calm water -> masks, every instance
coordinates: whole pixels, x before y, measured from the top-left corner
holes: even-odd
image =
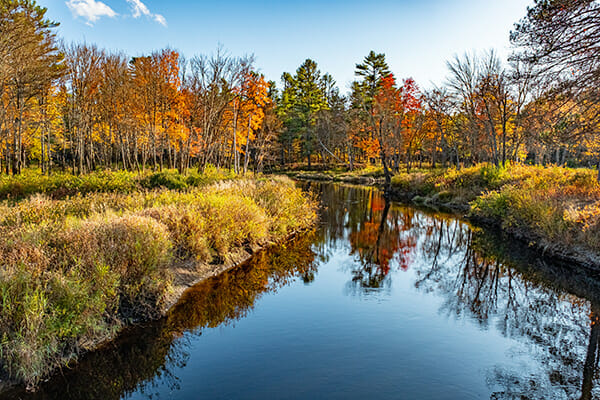
[[[32,398],[45,399],[319,399],[414,399],[589,399],[599,396],[597,365],[600,324],[593,324],[599,312],[599,278],[571,272],[560,266],[550,264],[517,243],[474,229],[452,216],[385,202],[377,190],[334,185],[311,185],[322,201],[320,228],[287,244],[256,255],[249,263],[200,284],[188,292],[170,315],[158,322],[130,331],[109,347],[85,357],[77,366],[52,379]],[[21,393],[12,393],[7,398],[30,398]]]

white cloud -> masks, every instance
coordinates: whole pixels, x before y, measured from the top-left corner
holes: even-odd
[[[167,22],[164,16],[163,16],[159,14],[155,14],[154,17],[155,21],[164,26],[165,27],[167,26]]]
[[[106,4],[100,1],[90,0],[69,0],[65,2],[75,17],[81,17],[87,20],[87,24],[90,25],[98,20],[101,16],[114,17],[118,14]]]
[[[130,5],[132,9],[132,15],[134,18],[138,18],[143,15],[144,16],[149,17],[153,19],[160,24],[166,27],[167,23],[165,17],[159,14],[153,14],[144,3],[140,0],[126,0]]]
[[[136,18],[140,17],[142,15],[148,16],[152,14],[150,12],[146,5],[139,0],[127,0],[127,2],[131,5],[133,13],[133,17]]]

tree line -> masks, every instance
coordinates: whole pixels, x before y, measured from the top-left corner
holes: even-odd
[[[53,32],[58,24],[45,17],[46,9],[29,0],[0,0],[0,171],[18,175],[26,165],[39,165],[43,174],[59,168],[82,174],[100,168],[120,168],[130,170],[204,168],[210,164],[240,173],[301,165],[338,164],[352,169],[359,165],[382,164],[388,182],[392,173],[419,165],[460,167],[486,161],[499,166],[511,162],[547,163],[591,166],[600,162],[600,39],[600,6],[597,1],[536,0],[510,34],[515,50],[508,60],[501,60],[493,50],[481,53],[467,53],[449,60],[447,81],[423,91],[412,78],[398,79],[391,71],[384,54],[372,51],[354,66],[356,78],[347,94],[342,94],[331,75],[320,71],[316,62],[308,58],[295,72],[282,73],[280,88],[259,73],[252,56],[235,57],[220,49],[211,55],[194,56],[188,59],[169,47],[138,58],[85,43],[65,44]]]

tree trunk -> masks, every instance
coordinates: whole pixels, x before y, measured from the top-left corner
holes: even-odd
[[[244,158],[244,162],[243,175],[245,175],[247,171],[248,164],[249,158],[249,145],[250,139],[251,125],[251,121],[252,115],[249,116],[248,125],[248,131],[246,140],[246,144]]]
[[[45,173],[45,162],[44,158],[45,152],[44,136],[44,132],[42,129],[42,132],[40,136],[40,141],[41,151],[40,164],[41,174],[44,175]]]
[[[595,374],[598,349],[598,343],[600,335],[600,321],[598,317],[598,311],[595,306],[592,306],[592,311],[590,317],[590,324],[591,326],[587,352],[584,367],[582,381],[582,394],[579,400],[591,400],[592,398],[593,379]]]
[[[456,157],[456,169],[459,170],[460,170],[460,162],[459,153],[457,149],[456,149],[455,153]]]
[[[390,171],[388,167],[385,152],[382,147],[381,154],[382,164],[384,172],[385,182],[385,186],[384,193],[386,196],[389,195],[391,188],[391,176]]]
[[[10,142],[8,134],[8,132],[7,131],[6,140],[5,160],[5,171],[7,175],[10,173]]]
[[[352,171],[353,169],[352,146],[349,142],[346,147],[347,154],[348,164],[349,171]]]
[[[52,159],[52,153],[50,143],[51,134],[51,130],[47,128],[47,136],[46,143],[47,149],[46,154],[48,162],[47,165],[47,175],[50,175],[52,171],[53,164]]]
[[[502,132],[502,167],[505,167],[506,159],[506,123],[507,122],[503,121]]]
[[[237,157],[237,109],[235,109],[235,105],[234,105],[233,136],[233,158],[234,170],[235,174],[238,174],[239,172]]]

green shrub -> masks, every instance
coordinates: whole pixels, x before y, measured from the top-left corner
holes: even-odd
[[[174,173],[170,172],[157,172],[159,173],[154,173],[146,177],[141,180],[141,185],[145,188],[149,189],[160,188],[160,187],[165,188],[172,190],[182,190],[188,187],[184,177],[179,174]]]
[[[55,199],[61,199],[72,196],[94,193],[130,193],[145,189],[155,189],[162,188],[172,190],[185,190],[191,187],[202,187],[221,180],[237,179],[237,176],[229,171],[219,170],[209,164],[204,173],[200,173],[196,170],[190,170],[188,174],[184,175],[174,170],[169,170],[153,173],[139,173],[123,171],[98,171],[84,175],[75,175],[68,173],[55,172],[51,175],[42,175],[36,170],[27,169],[20,175],[12,176],[0,174],[0,199],[18,200],[26,198],[36,194],[44,194]]]
[[[60,251],[59,256],[65,270],[73,268],[79,269],[79,274],[84,276],[90,271],[94,271],[100,266],[109,266],[111,270],[119,276],[119,285],[120,313],[132,318],[143,319],[150,317],[159,309],[169,286],[168,265],[172,245],[170,241],[167,227],[152,218],[132,215],[101,215],[85,221],[75,220],[56,235],[56,242],[52,244]]]
[[[0,293],[3,311],[0,315],[0,353],[4,367],[11,377],[24,381],[29,385],[34,385],[54,368],[63,364],[75,354],[112,335],[117,326],[108,317],[116,308],[118,277],[105,266],[99,266],[85,275],[80,274],[78,270],[64,271],[56,268],[53,255],[48,247],[36,240],[39,235],[31,232],[16,232],[2,248],[3,263],[0,272]]]
[[[97,343],[110,337],[128,319],[145,319],[156,315],[169,288],[168,264],[170,244],[166,228],[151,218],[109,215],[57,226],[33,226],[11,233],[0,250],[3,261],[0,270],[0,293],[3,311],[0,316],[0,355],[5,368],[11,377],[35,385],[52,370],[82,351],[92,349]]]
[[[207,226],[216,227],[208,231],[208,237],[211,247],[216,251],[216,255],[221,259],[234,247],[256,244],[267,237],[268,227],[268,221],[264,212],[251,198],[239,196],[228,196],[216,194],[208,194],[204,199],[204,204],[199,204],[199,211],[206,215]]]
[[[36,193],[43,193],[55,198],[62,198],[80,193],[105,192],[110,192],[125,193],[135,190],[138,186],[138,176],[134,173],[120,171],[122,172],[101,171],[79,176],[67,173],[55,173],[49,176],[39,174],[39,172],[34,170],[25,170],[22,174],[14,176],[0,175],[0,198],[21,199],[32,195]]]
[[[482,195],[482,196],[476,199],[472,204],[472,211],[482,216],[490,218],[497,218],[501,219],[506,218],[509,207],[509,201],[505,193],[501,193],[497,191],[492,191]]]
[[[297,229],[311,225],[316,218],[315,207],[316,201],[305,193],[294,187],[293,182],[287,178],[282,178],[277,180],[267,180],[258,183],[254,192],[253,197],[257,204],[265,210],[271,222],[270,227],[270,231],[276,235],[281,235]]]
[[[205,215],[196,208],[189,204],[181,205],[163,205],[143,210],[140,214],[152,218],[167,226],[171,239],[180,258],[193,257],[200,261],[210,261],[210,257],[211,251],[209,241],[208,227]]]

